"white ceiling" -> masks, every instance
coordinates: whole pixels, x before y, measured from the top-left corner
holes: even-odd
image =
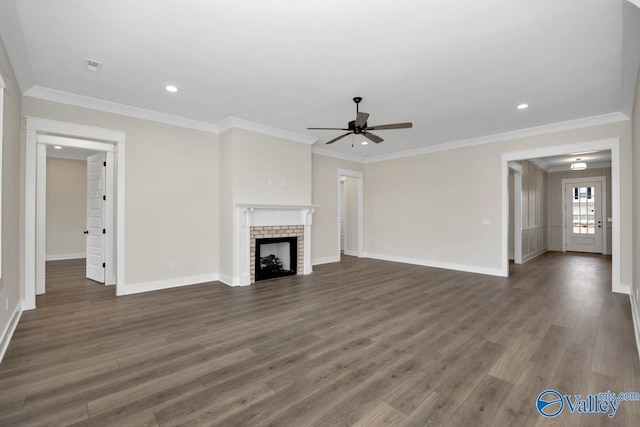
[[[52,145],[47,145],[47,158],[58,158],[74,160],[80,160],[85,161],[87,158],[89,156],[98,152],[96,151],[79,148],[71,147],[62,147],[61,149],[57,149]]]
[[[429,1],[335,0],[293,2],[285,0],[192,0],[188,1],[128,0],[93,1],[81,0],[1,0],[0,31],[24,92],[35,93],[34,85],[214,124],[230,116],[320,138],[315,145],[357,156],[375,156],[619,111],[629,115],[640,53],[640,40],[632,39],[640,25],[638,9],[622,0],[433,0]],[[359,138],[348,137],[329,147],[323,144],[341,132],[309,131],[306,127],[342,127],[356,115],[352,97],[363,96],[361,110],[371,114],[369,124],[413,121],[414,129],[378,132],[386,142],[361,147]],[[92,73],[84,69],[85,57],[103,62],[100,73]],[[174,95],[163,90],[166,84],[176,84],[180,91]],[[521,112],[514,107],[524,101],[531,107]]]
[[[587,152],[571,153],[564,155],[545,157],[544,158],[530,159],[534,163],[548,172],[555,172],[559,171],[570,170],[570,165],[575,162],[579,158],[581,162],[587,163],[587,168],[592,168],[611,167],[611,150],[604,150],[606,151]]]

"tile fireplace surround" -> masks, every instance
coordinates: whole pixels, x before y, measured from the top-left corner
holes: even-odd
[[[238,285],[243,286],[255,283],[255,238],[282,237],[298,237],[297,260],[297,274],[308,274],[312,273],[311,260],[311,229],[313,214],[318,206],[312,205],[269,205],[247,204],[236,204],[240,216],[239,225],[239,258],[240,276]]]

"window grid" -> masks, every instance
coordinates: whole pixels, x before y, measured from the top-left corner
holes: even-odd
[[[585,234],[590,235],[595,233],[596,224],[595,219],[595,187],[573,187],[573,203],[572,207],[573,211],[573,234]]]

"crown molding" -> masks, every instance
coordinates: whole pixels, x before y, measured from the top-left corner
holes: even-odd
[[[310,145],[314,144],[319,139],[306,135],[300,134],[282,129],[250,121],[231,116],[229,116],[218,123],[217,127],[218,133],[221,134],[231,129],[240,129],[253,132],[276,137]]]
[[[517,130],[497,134],[445,143],[422,148],[372,157],[365,160],[364,163],[371,163],[444,151],[460,148],[475,146],[534,136],[595,126],[621,122],[631,120],[628,116],[620,112],[615,112],[606,114],[573,120]]]
[[[214,123],[203,122],[141,108],[71,93],[39,86],[34,86],[24,92],[24,96],[86,108],[141,119],[187,128],[214,133],[218,133],[217,127]]]
[[[631,3],[640,8],[640,0],[627,0]]]
[[[346,154],[339,152],[318,147],[312,147],[312,153],[315,154],[338,159],[357,163],[364,164],[364,159],[356,156]]]

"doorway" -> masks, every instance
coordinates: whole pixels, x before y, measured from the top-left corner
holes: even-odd
[[[110,235],[105,231],[107,238],[105,242],[105,283],[116,285],[116,295],[124,283],[124,170],[125,152],[124,148],[125,136],[124,132],[37,118],[26,117],[25,223],[23,309],[27,310],[36,308],[36,294],[45,292],[46,205],[46,148],[50,145],[96,151],[105,153],[107,165],[106,175],[105,214],[105,222],[112,231]]]
[[[338,214],[337,241],[337,259],[340,259],[342,252],[346,255],[361,257],[363,256],[363,213],[364,206],[363,193],[363,173],[358,171],[339,169],[337,177],[338,189]]]
[[[563,189],[563,241],[565,250],[570,251],[606,254],[606,240],[604,234],[605,227],[604,220],[606,216],[606,177],[562,179]]]

